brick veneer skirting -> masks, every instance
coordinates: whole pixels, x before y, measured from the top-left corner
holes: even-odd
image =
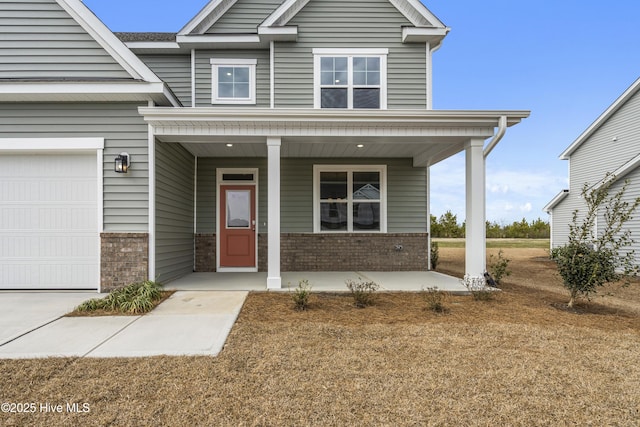
[[[428,252],[428,233],[350,233],[328,234],[284,233],[281,237],[281,271],[416,271],[427,270]]]
[[[281,271],[288,271],[415,271],[427,270],[428,252],[427,233],[341,233],[337,234],[281,233]],[[216,247],[215,234],[197,234],[195,238],[196,246],[196,272],[212,272],[216,270]],[[259,233],[258,238],[258,271],[267,271],[267,233]]]
[[[101,233],[101,291],[105,292],[134,283],[147,280],[148,278],[148,268],[149,238],[147,233]]]

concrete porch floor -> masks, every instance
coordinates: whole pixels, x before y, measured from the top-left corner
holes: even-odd
[[[281,272],[282,288],[275,291],[287,291],[298,286],[299,280],[308,280],[314,292],[335,292],[348,291],[345,281],[349,279],[356,280],[371,280],[380,285],[380,291],[418,291],[435,286],[440,290],[455,293],[467,293],[467,289],[462,285],[460,279],[440,273],[431,271],[389,272],[351,272]],[[256,273],[193,273],[165,284],[165,289],[184,291],[262,291],[266,290],[267,272],[258,272]]]

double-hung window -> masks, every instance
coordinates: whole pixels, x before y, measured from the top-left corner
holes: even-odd
[[[378,165],[366,165],[348,166],[340,165],[314,165],[314,232],[386,232],[386,167]]]
[[[360,50],[344,49],[314,49],[314,108],[372,109],[386,109],[386,65],[387,49],[364,49]]]
[[[232,59],[212,58],[210,62],[212,66],[212,104],[256,104],[256,68],[257,60],[253,59]]]

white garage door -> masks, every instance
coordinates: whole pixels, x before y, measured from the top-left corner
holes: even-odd
[[[93,154],[0,154],[0,289],[99,289],[99,240],[97,206],[97,164],[95,151]]]

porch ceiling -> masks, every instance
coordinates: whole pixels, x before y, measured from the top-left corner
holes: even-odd
[[[139,108],[148,123],[152,125],[155,137],[162,142],[180,143],[194,155],[205,157],[267,157],[266,137],[280,137],[282,142],[281,157],[413,157],[415,166],[424,166],[438,162],[464,149],[465,142],[471,139],[486,139],[492,137],[501,117],[507,117],[507,125],[512,127],[530,114],[526,111],[455,111],[413,110],[293,110],[248,108],[242,109],[187,108]]]

